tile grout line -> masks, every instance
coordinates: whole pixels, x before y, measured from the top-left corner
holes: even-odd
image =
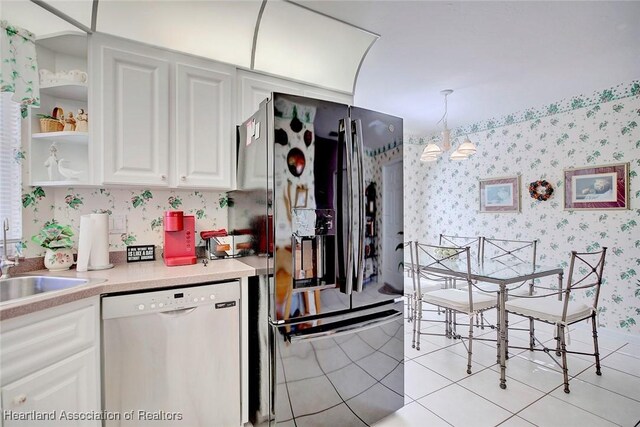
[[[422,404],[419,400],[432,394],[442,390],[454,384],[458,385],[464,389],[472,393],[490,403],[508,412],[512,416],[510,416],[496,425],[502,424],[512,418],[516,416],[520,417],[526,421],[535,425],[536,424],[532,422],[519,415],[518,414],[530,406],[541,400],[564,384],[561,384],[548,392],[543,391],[531,386],[530,387],[539,392],[543,394],[532,402],[521,409],[515,412],[514,412],[487,398],[464,386],[461,382],[472,376],[480,373],[488,369],[494,371],[491,368],[497,365],[497,363],[490,366],[484,367],[480,370],[469,375],[459,380],[454,381],[450,379],[428,367],[414,360],[417,363],[429,370],[452,382],[452,383],[442,387],[429,393],[413,400],[422,406],[426,409],[429,410],[426,406]],[[593,363],[589,366],[576,374],[571,378],[575,378],[580,374],[593,367],[595,363]],[[464,357],[456,353],[454,353],[450,350],[448,350],[452,345],[443,347],[438,350],[436,350],[433,352],[445,349],[458,356],[464,359]],[[529,385],[509,376],[509,381],[514,381],[528,386]],[[523,353],[527,351],[526,349],[514,355],[514,357]],[[525,358],[524,360],[530,363],[536,363],[532,361]],[[601,417],[599,417],[609,422],[614,422]],[[602,358],[603,361],[605,357],[610,356],[608,355]],[[427,354],[434,353],[432,352]],[[554,396],[550,396],[554,398]]]
[[[458,385],[464,389],[495,405],[512,415],[496,425],[500,425],[515,417],[521,418],[529,423],[535,424],[522,416],[521,413],[525,410],[548,396],[558,400],[569,405],[608,422],[616,423],[597,414],[591,412],[576,405],[553,396],[552,393],[564,386],[562,383],[548,391],[538,389],[514,378],[509,377],[510,381],[514,381],[528,386],[542,393],[542,395],[521,409],[515,412],[503,407],[459,383],[470,377],[489,369],[495,372],[492,368],[498,364],[493,364],[460,379],[455,381],[424,365],[415,359],[437,352],[440,350],[447,350],[451,353],[465,359],[465,357],[457,353],[452,349],[455,345],[462,344],[462,340],[455,343],[443,346],[428,352],[411,357],[404,356],[406,361],[413,361],[417,363],[430,371],[451,382],[449,384],[415,399],[411,403],[416,402],[431,413],[441,418],[418,400],[438,392],[454,384]],[[631,400],[638,402],[640,401],[584,379],[577,377],[595,366],[595,361],[585,368],[570,377],[570,380],[576,379],[584,382],[592,386],[600,388],[614,394],[629,398]],[[608,358],[615,354],[631,357],[635,359],[640,359],[632,355],[621,353],[620,350],[624,349],[630,343],[624,343],[615,349],[607,348],[612,351],[601,358],[601,365]],[[640,378],[639,376],[615,368],[610,366],[603,365],[603,367],[634,378]],[[523,356],[521,360],[538,365],[541,365]],[[514,357],[526,353],[528,349],[524,349],[518,353],[514,353]],[[489,331],[478,336],[482,336],[490,334],[493,331]],[[590,343],[579,340],[574,340],[587,345]],[[482,344],[493,347],[478,340],[478,344]],[[560,374],[563,372],[550,369],[552,371]],[[450,423],[443,419],[447,424],[451,425]],[[551,338],[545,342],[553,340]],[[587,361],[586,357],[582,360]],[[477,362],[480,366],[484,366]]]
[[[538,399],[516,413],[514,415],[518,416],[528,422],[535,424],[531,421],[527,419],[523,416],[519,414],[526,409],[547,396],[560,401],[597,417],[608,422],[618,425],[620,425],[611,420],[605,418],[597,414],[591,412],[585,409],[571,403],[551,395],[554,391],[565,385],[561,384],[548,391],[542,396]],[[581,371],[570,378],[572,379],[577,378],[581,374],[594,367],[595,366],[595,362],[589,366],[585,368]],[[603,387],[599,387],[598,385],[579,379],[584,382],[603,389],[616,394],[621,395],[620,393],[613,392]],[[615,351],[605,356],[601,360],[601,362],[612,354],[613,354],[618,350],[613,350]],[[620,347],[621,349],[624,345]]]
[[[446,420],[441,417],[418,400],[443,390],[453,385],[457,385],[470,392],[480,397],[490,403],[497,406],[502,409],[511,414],[507,419],[509,419],[516,415],[516,414],[509,410],[500,406],[484,397],[478,394],[473,391],[469,389],[458,383],[474,375],[476,375],[486,370],[490,369],[490,367],[484,367],[480,370],[469,375],[459,380],[454,381],[423,365],[427,369],[435,373],[452,382],[419,398],[415,400],[415,402],[444,421],[448,424],[454,426]],[[505,418],[501,423],[507,420]]]
[[[440,419],[447,424],[453,427],[455,427],[454,425],[448,422],[448,421],[441,417],[439,415],[432,411],[427,408],[419,402],[417,401],[415,401],[416,403],[435,416]]]
[[[602,386],[598,384],[595,384],[588,380],[578,379],[593,386],[594,386],[615,394],[625,397],[636,402],[640,403],[640,399],[636,399],[622,394],[618,392]],[[632,374],[607,366],[607,368],[613,370],[622,374],[636,378],[639,378]],[[607,359],[607,358],[616,353],[619,349],[624,347],[626,344],[622,346],[617,350],[615,350],[611,353],[601,358],[601,366],[603,361]],[[595,363],[590,366],[591,367],[585,369],[572,378],[576,378],[576,377],[595,365]]]

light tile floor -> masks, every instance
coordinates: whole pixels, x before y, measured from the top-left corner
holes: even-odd
[[[602,376],[595,375],[595,358],[581,355],[569,355],[570,394],[564,393],[562,385],[562,370],[544,353],[525,350],[514,350],[507,364],[507,390],[499,389],[499,367],[495,362],[495,342],[474,340],[472,375],[466,374],[466,349],[460,341],[441,337],[422,335],[420,351],[411,347],[413,323],[406,322],[405,327],[405,406],[397,412],[377,423],[374,427],[404,427],[457,426],[466,427],[497,426],[506,427],[529,426],[637,426],[640,421],[640,339],[600,330],[599,339],[601,354]],[[578,327],[570,332],[570,350],[592,351],[591,329]],[[552,327],[541,325],[538,321],[535,334],[544,342],[553,342]],[[528,331],[510,332],[510,342],[527,345]],[[442,324],[425,324],[423,331],[439,333],[444,329]],[[496,332],[487,329],[476,331],[475,337],[492,337]],[[520,321],[519,326],[528,327],[528,321]]]

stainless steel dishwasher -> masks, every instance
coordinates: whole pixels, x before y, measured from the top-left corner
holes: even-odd
[[[232,427],[241,425],[240,322],[240,283],[233,281],[185,288],[107,296],[102,298],[103,356],[103,408],[109,416],[104,426],[110,426]]]

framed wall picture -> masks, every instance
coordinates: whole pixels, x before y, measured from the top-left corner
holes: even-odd
[[[566,169],[564,171],[564,210],[629,209],[629,163]]]
[[[480,212],[520,212],[520,176],[512,176],[514,177],[492,178],[482,179],[479,182],[480,196]]]

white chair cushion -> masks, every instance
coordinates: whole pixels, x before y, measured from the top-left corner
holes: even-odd
[[[423,293],[422,301],[438,306],[455,310],[461,312],[470,313],[469,295],[468,291],[464,291],[457,289],[441,289],[434,291]],[[481,311],[496,306],[497,302],[495,296],[472,292],[473,307],[475,311]]]
[[[443,281],[439,281],[421,278],[419,280],[419,285],[422,293],[442,289],[444,283]],[[405,276],[404,281],[404,290],[405,294],[413,293],[413,278]],[[415,280],[418,281],[418,279]]]
[[[481,282],[476,284],[477,288],[475,288],[477,292],[481,293],[486,294],[496,295],[500,290],[500,286],[496,284],[490,283],[483,283]],[[525,283],[524,285],[508,290],[508,295],[513,296],[525,296],[529,294],[529,285]]]
[[[552,297],[538,298],[513,298],[505,303],[505,307],[508,312],[535,318],[552,323],[562,323],[562,314],[564,306],[564,302],[558,300],[556,296]],[[571,323],[591,316],[593,309],[585,304],[571,301],[568,303],[566,323]]]

